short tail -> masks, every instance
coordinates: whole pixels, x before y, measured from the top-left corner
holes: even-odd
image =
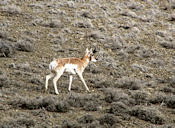
[[[54,70],[58,65],[57,61],[55,60],[53,61],[49,64],[49,68],[50,70]]]

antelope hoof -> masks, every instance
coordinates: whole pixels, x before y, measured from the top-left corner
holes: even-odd
[[[57,92],[54,93],[57,95],[59,95],[59,93]]]
[[[89,93],[90,91],[91,90],[87,90],[85,91]]]
[[[42,91],[45,93],[48,93],[47,89],[46,89]]]

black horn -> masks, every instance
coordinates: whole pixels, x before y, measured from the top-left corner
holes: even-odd
[[[93,53],[96,53],[97,52],[96,47],[93,49]]]

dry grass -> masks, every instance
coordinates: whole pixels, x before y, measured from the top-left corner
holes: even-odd
[[[174,28],[174,9],[175,5],[173,1],[138,0],[113,0],[109,1],[103,0],[77,0],[65,1],[50,0],[38,1],[32,0],[28,1],[14,0],[0,0],[0,98],[3,102],[0,102],[0,127],[72,127],[76,128],[87,127],[125,127],[129,128],[152,127],[173,127],[175,115],[174,114],[175,77],[174,62],[175,49]],[[90,63],[84,74],[85,81],[92,92],[86,93],[83,85],[78,77],[74,77],[72,88],[72,92],[68,93],[68,75],[66,74],[59,79],[58,84],[60,95],[55,96],[52,81],[49,82],[49,88],[48,92],[44,92],[45,75],[49,73],[48,66],[49,62],[54,58],[65,57],[82,57],[86,47],[97,47],[97,55],[99,61],[95,64]]]

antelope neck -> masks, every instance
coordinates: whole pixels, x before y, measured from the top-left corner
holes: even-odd
[[[90,61],[90,56],[89,58],[86,54],[82,59],[83,63],[84,63],[84,67],[86,67]]]

